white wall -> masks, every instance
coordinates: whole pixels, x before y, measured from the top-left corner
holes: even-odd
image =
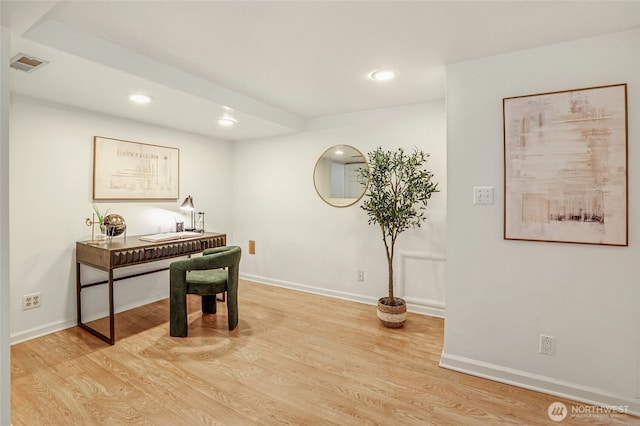
[[[447,305],[443,366],[506,382],[604,404],[627,405],[639,413],[640,311],[639,254],[640,228],[636,225],[640,198],[636,185],[640,178],[640,152],[638,145],[640,134],[640,32],[633,31],[455,64],[447,67],[448,200]],[[628,82],[629,151],[629,248],[503,240],[503,148],[502,99],[507,97],[612,84]],[[473,206],[472,201],[473,186],[495,186],[495,204],[491,206]],[[556,337],[556,355],[551,357],[537,353],[540,333]]]
[[[91,229],[83,223],[91,213],[93,135],[97,135],[181,148],[181,193],[179,202],[98,202],[99,207],[122,215],[127,220],[129,236],[171,230],[182,198],[191,193],[198,209],[206,211],[207,229],[227,233],[231,244],[237,241],[245,248],[241,270],[245,278],[372,303],[386,292],[386,264],[378,227],[368,226],[366,214],[357,206],[341,208],[330,207],[317,196],[313,183],[313,168],[318,157],[332,144],[352,144],[365,153],[379,145],[389,149],[418,147],[432,154],[429,164],[443,192],[434,195],[428,211],[430,218],[420,229],[407,231],[398,242],[398,282],[413,311],[443,316],[444,300],[444,247],[446,231],[446,175],[444,102],[440,102],[329,118],[310,123],[313,130],[294,136],[256,141],[231,143],[129,121],[23,97],[11,99],[11,334],[13,343],[76,325],[74,242],[91,238]],[[155,274],[116,283],[116,308],[122,310],[167,297],[167,274]],[[88,319],[106,314],[106,285],[83,291],[83,318]],[[41,292],[42,307],[22,312],[22,295]],[[101,273],[82,267],[83,282],[104,278]],[[249,239],[257,240],[257,255],[248,255],[246,246]],[[365,283],[356,281],[357,270],[365,270]]]
[[[10,365],[10,264],[9,237],[9,78],[10,32],[5,26],[0,26],[0,425],[10,424],[10,410],[11,406],[10,387],[11,370]],[[3,8],[0,4],[0,14]]]
[[[379,228],[367,225],[367,215],[359,208],[361,202],[347,208],[335,208],[323,202],[314,189],[313,172],[317,159],[330,147],[337,144],[350,144],[365,154],[379,146],[389,149],[418,147],[431,154],[428,166],[434,173],[442,191],[433,196],[427,211],[429,218],[422,228],[408,231],[400,236],[397,246],[398,283],[401,295],[407,298],[410,310],[442,316],[444,305],[444,262],[446,226],[446,160],[444,102],[431,103],[324,118],[311,121],[308,131],[290,136],[234,143],[234,238],[246,249],[249,240],[256,240],[256,255],[249,255],[245,249],[241,270],[242,277],[260,282],[370,303],[386,295],[386,258]],[[365,270],[365,282],[357,282],[357,270]]]
[[[206,212],[206,230],[230,234],[232,229],[231,202],[232,143],[84,111],[23,97],[13,97],[11,104],[10,164],[11,262],[11,341],[16,342],[75,325],[76,321],[75,268],[74,255],[75,241],[91,239],[91,228],[85,225],[85,217],[91,217],[93,139],[95,135],[180,148],[180,199],[174,202],[132,201],[103,201],[96,203],[102,211],[109,208],[111,213],[121,214],[128,223],[128,236],[169,231],[175,228],[174,215],[182,214],[179,206],[187,195],[192,195],[197,210]],[[158,273],[115,283],[116,311],[168,297],[168,273]],[[103,315],[107,312],[106,285],[83,290],[83,320]],[[35,309],[22,311],[22,295],[41,292],[42,307]],[[104,274],[83,267],[83,282],[104,278]]]

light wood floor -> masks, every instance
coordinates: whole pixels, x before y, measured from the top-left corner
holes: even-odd
[[[550,402],[561,401],[570,407],[575,404],[563,399],[477,378],[437,367],[443,343],[443,320],[410,314],[405,329],[391,330],[380,326],[375,316],[375,307],[242,281],[240,292],[240,321],[238,335],[230,336],[227,330],[226,306],[220,303],[218,315],[201,316],[197,296],[190,300],[190,325],[188,338],[171,338],[168,334],[168,300],[159,302],[118,314],[116,320],[116,346],[110,346],[77,327],[12,346],[12,421],[14,426],[55,425],[117,425],[121,424],[176,425],[493,425],[553,424],[546,415]],[[640,418],[624,417],[567,418],[562,424],[596,424],[607,425],[640,424]]]

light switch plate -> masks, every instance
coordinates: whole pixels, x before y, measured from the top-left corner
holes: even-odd
[[[494,204],[494,187],[474,187],[474,204],[481,205],[490,205]]]

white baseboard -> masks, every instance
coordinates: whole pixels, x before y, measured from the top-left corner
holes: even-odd
[[[17,333],[12,334],[10,338],[10,346],[40,337],[56,332],[77,326],[77,319],[75,318],[47,324]],[[121,312],[165,299],[169,296],[166,293],[158,295],[153,295],[143,300],[123,306],[115,306],[115,313]],[[87,323],[108,316],[108,310],[87,316],[83,316],[83,322]]]
[[[240,278],[259,283],[336,298],[362,303],[375,306],[378,298],[374,297],[328,289],[280,280],[271,279],[255,275],[241,273]],[[11,345],[19,343],[69,328],[76,326],[78,321],[74,318],[40,326],[32,329],[19,332],[11,335]],[[444,318],[444,305],[439,302],[416,298],[406,298],[407,310],[413,313],[440,318]],[[149,296],[144,300],[123,306],[116,306],[116,313],[131,309],[167,298],[167,294]],[[83,315],[83,322],[89,322],[107,316],[107,310],[90,315]]]
[[[77,321],[75,320],[68,320],[56,322],[37,327],[17,333],[11,334],[10,341],[10,345],[14,345],[20,343],[40,337],[66,329],[70,328],[77,325]]]
[[[240,273],[239,277],[248,281],[284,288],[331,297],[368,304],[369,305],[377,305],[377,298],[334,290],[302,284],[279,280],[267,278],[255,275]]]
[[[438,301],[430,300],[426,299],[405,297],[405,300],[407,304],[407,311],[433,317],[441,318],[445,319],[445,306],[442,302]]]
[[[275,286],[315,294],[357,302],[375,306],[379,298],[334,290],[291,282],[267,278],[255,275],[240,273],[240,278],[257,283]],[[414,313],[441,318],[444,318],[444,305],[437,302],[414,298],[405,299],[408,311]]]
[[[443,352],[440,361],[440,367],[468,374],[490,380],[511,385],[592,405],[603,407],[615,407],[626,406],[628,415],[640,416],[640,400],[613,394],[604,390],[585,386],[523,371],[509,368]]]

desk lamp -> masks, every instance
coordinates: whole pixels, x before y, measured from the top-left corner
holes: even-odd
[[[190,224],[191,228],[185,228],[185,231],[194,231],[195,229],[195,210],[192,197],[189,195],[190,196],[186,197],[180,208],[183,210],[191,212],[190,213],[190,220],[191,218]]]

